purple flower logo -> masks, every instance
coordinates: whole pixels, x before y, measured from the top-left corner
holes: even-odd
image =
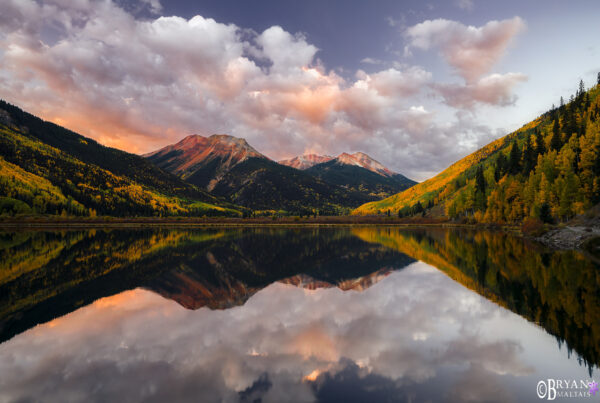
[[[598,383],[593,381],[589,383],[590,390],[589,388],[589,393],[595,396],[596,392],[600,391],[599,390],[598,385]]]

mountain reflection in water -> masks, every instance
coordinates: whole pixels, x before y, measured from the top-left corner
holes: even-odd
[[[600,277],[597,265],[577,252],[552,252],[503,234],[440,229],[420,230],[364,227],[325,229],[118,230],[2,233],[0,241],[0,338],[0,401],[314,401],[479,401],[534,400],[537,381],[549,378],[588,379],[599,362]]]

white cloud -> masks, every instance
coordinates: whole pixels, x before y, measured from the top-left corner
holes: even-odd
[[[506,106],[513,105],[516,101],[516,97],[511,90],[519,83],[528,80],[526,75],[519,73],[508,73],[506,74],[493,74],[484,77],[474,83],[468,83],[464,85],[440,84],[435,85],[436,90],[444,97],[446,103],[452,106],[462,108],[472,108],[477,102],[479,103],[500,106]]]
[[[317,57],[319,49],[300,34],[292,34],[277,25],[258,33],[200,16],[187,19],[175,16],[139,19],[113,2],[51,0],[44,2],[8,0],[0,5],[0,96],[31,112],[107,144],[133,152],[147,152],[178,140],[189,134],[227,133],[246,138],[256,148],[275,159],[309,151],[334,154],[346,151],[363,151],[403,173],[423,179],[414,169],[418,160],[431,159],[430,169],[441,169],[468,151],[455,145],[463,135],[462,129],[454,134],[454,141],[446,141],[448,123],[436,122],[438,110],[430,108],[426,115],[414,114],[410,107],[423,104],[421,97],[433,89],[441,93],[449,104],[461,106],[468,103],[456,90],[434,86],[432,74],[421,67],[393,64],[392,68],[369,73],[358,71],[355,79],[344,78],[323,66]],[[466,27],[449,21],[424,23],[411,29],[410,47],[472,48],[484,56],[483,44],[499,42],[489,38],[507,30],[506,22],[490,23],[482,28]],[[499,100],[501,104],[511,103],[510,94],[500,91],[515,82],[505,78],[501,83],[481,82],[501,95],[487,99],[483,91],[467,91],[481,102]],[[442,28],[432,29],[430,24],[454,31],[453,37],[464,39],[455,46],[440,40]],[[160,2],[147,0],[138,4],[158,11]],[[450,149],[442,151],[430,147],[431,143],[448,145]]]
[[[417,94],[432,78],[432,74],[418,67],[411,67],[403,71],[393,68],[378,72],[368,77],[368,85],[376,89],[378,93],[384,96],[397,96],[406,97]]]
[[[362,59],[361,58],[361,63],[377,65],[384,64],[384,60],[383,62],[382,60],[369,57],[367,57]]]
[[[261,46],[265,57],[273,63],[272,69],[277,72],[285,72],[290,69],[298,69],[310,65],[313,61],[315,55],[318,50],[315,46],[307,43],[304,35],[298,35],[294,36],[284,30],[279,26],[274,26],[267,29],[257,37],[256,42]]]

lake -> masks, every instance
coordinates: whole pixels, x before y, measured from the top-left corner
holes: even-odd
[[[574,251],[552,251],[508,234],[461,229],[366,227],[308,228],[114,229],[0,232],[0,402],[138,402],[257,402],[534,401],[556,397],[555,401],[600,400],[600,393],[590,394],[589,382],[597,381],[600,361],[600,267],[593,259]]]

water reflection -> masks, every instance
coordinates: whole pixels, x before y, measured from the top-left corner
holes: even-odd
[[[585,365],[600,365],[600,270],[599,266],[578,251],[550,251],[538,245],[501,233],[455,230],[451,231],[439,229],[400,231],[378,228],[367,231],[355,230],[355,234],[362,239],[385,245],[436,267],[457,281],[493,301],[544,327],[548,332],[556,336],[559,346],[565,342],[570,356],[573,348]]]
[[[444,230],[412,231],[384,228],[304,230],[116,231],[3,234],[1,280],[3,337],[7,339],[39,322],[49,321],[0,344],[0,401],[24,400],[63,401],[353,401],[502,401],[535,399],[536,381],[550,377],[585,379],[591,363],[597,365],[598,268],[579,254],[542,251],[506,235]],[[581,361],[569,357],[573,347]]]
[[[255,292],[275,281],[302,282],[302,278],[288,278],[301,274],[313,284],[317,281],[349,288],[349,282],[358,281],[354,288],[363,286],[383,272],[404,267],[415,260],[385,246],[367,242],[353,235],[349,229],[336,230],[328,229],[301,230],[279,229],[247,229],[190,231],[168,230],[118,230],[75,232],[37,232],[3,233],[0,238],[0,342],[29,328],[88,304],[99,298],[137,287],[149,288],[168,298],[174,299],[186,308],[195,309],[205,306],[215,309],[226,308],[242,304]]]

